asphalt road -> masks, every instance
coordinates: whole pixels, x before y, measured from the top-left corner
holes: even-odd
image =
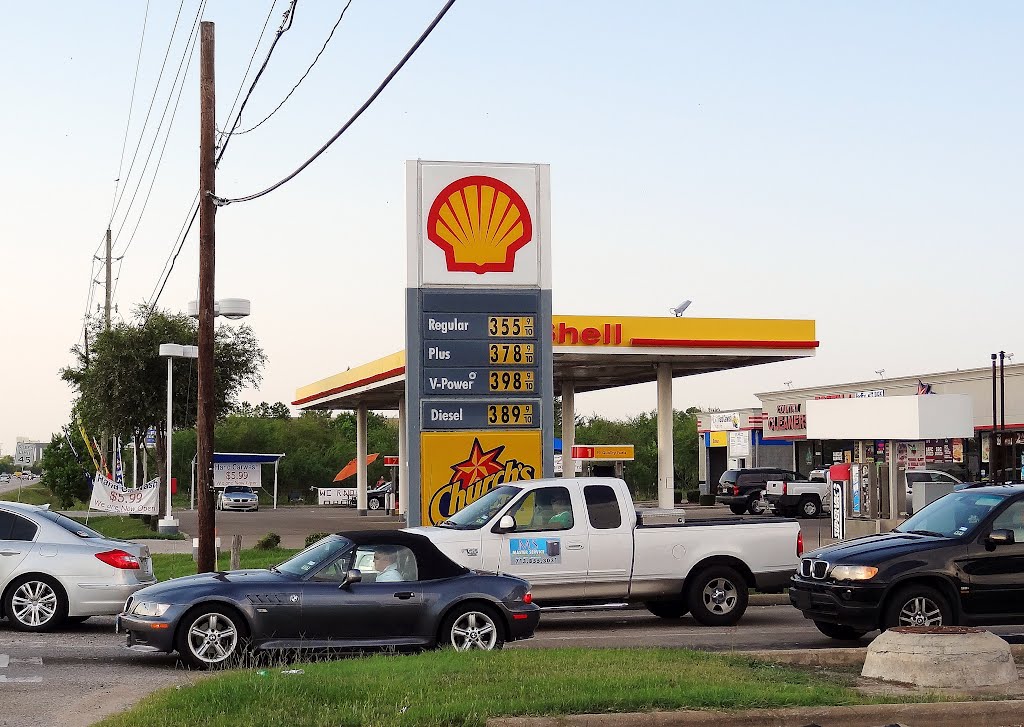
[[[0,623],[0,727],[84,727],[106,715],[120,711],[152,690],[202,677],[184,670],[174,656],[132,652],[123,647],[122,637],[113,633],[113,617],[100,617],[62,633],[25,635],[11,630],[5,621]],[[535,638],[512,644],[508,648],[605,647],[657,646],[671,648],[685,647],[712,651],[852,647],[867,645],[872,635],[856,642],[837,642],[823,636],[793,608],[786,606],[751,606],[738,627],[714,628],[698,626],[689,616],[676,620],[660,619],[643,610],[544,613]],[[1024,643],[1024,626],[991,629],[1013,643]]]

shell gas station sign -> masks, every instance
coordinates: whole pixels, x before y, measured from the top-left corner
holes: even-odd
[[[410,489],[409,523],[437,524],[500,484],[536,478],[553,471],[553,410],[549,220],[549,168],[545,165],[492,164],[412,161],[407,163],[407,198],[409,241],[406,310],[406,396],[408,416]]]

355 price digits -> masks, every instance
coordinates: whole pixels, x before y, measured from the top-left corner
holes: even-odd
[[[488,316],[488,334],[492,337],[523,337],[532,338],[534,334],[534,324],[535,320],[533,316]]]

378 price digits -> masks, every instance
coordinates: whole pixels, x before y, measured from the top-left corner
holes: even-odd
[[[487,423],[493,426],[499,425],[514,426],[530,425],[533,423],[532,410],[532,405],[528,404],[519,405],[517,404],[496,404],[487,406]]]
[[[503,344],[493,343],[489,345],[489,362],[492,364],[530,364],[534,363],[534,344]]]

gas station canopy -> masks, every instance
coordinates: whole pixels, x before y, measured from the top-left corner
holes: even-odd
[[[577,393],[655,381],[659,364],[670,365],[673,378],[812,356],[818,347],[813,320],[576,316],[556,316],[552,316],[554,390],[558,392],[563,382],[572,382]],[[373,410],[394,410],[405,393],[405,352],[401,351],[299,388],[292,404],[304,409],[352,410],[361,405]]]

